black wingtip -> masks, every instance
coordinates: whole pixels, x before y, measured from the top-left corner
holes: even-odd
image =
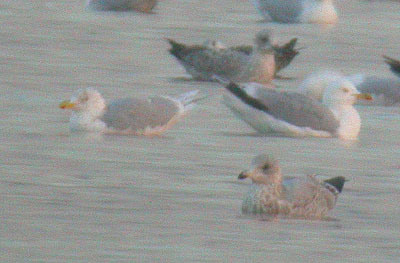
[[[340,193],[342,192],[344,184],[346,181],[345,177],[341,176],[336,177],[325,180],[324,181],[324,182],[329,184],[335,187],[338,191]]]
[[[183,54],[186,48],[185,45],[179,43],[174,40],[169,38],[165,38],[166,42],[167,40],[171,46],[171,48],[169,50],[170,54],[174,55],[175,57],[180,58],[182,57],[182,52]]]
[[[237,84],[233,82],[229,82],[231,83],[224,87],[237,97],[243,102],[259,110],[267,112],[268,110],[268,108],[263,104],[256,99],[250,96]]]
[[[397,60],[387,56],[383,55],[383,59],[384,58],[386,63],[390,66],[390,69],[394,72],[398,74],[400,73],[400,60]]]

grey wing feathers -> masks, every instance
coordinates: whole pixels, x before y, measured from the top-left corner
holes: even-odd
[[[259,7],[261,11],[266,13],[270,16],[273,21],[284,23],[294,23],[299,22],[299,17],[303,9],[302,5],[300,0],[259,0]]]
[[[246,55],[251,55],[251,54],[253,51],[253,47],[249,45],[244,45],[240,46],[235,46],[228,48],[235,51],[244,53]]]
[[[129,98],[116,100],[109,104],[105,113],[101,119],[106,123],[107,127],[122,130],[128,129],[136,131],[137,130],[143,130],[147,128],[152,128],[165,125],[179,112],[179,108],[173,100],[167,98],[155,96],[148,99]]]
[[[323,105],[303,95],[296,93],[280,92],[272,90],[262,89],[258,89],[256,96],[257,100],[268,108],[267,113],[278,119],[283,120],[293,125],[300,127],[308,127],[317,130],[326,131],[332,134],[335,134],[338,127],[339,127],[339,123],[331,111]]]
[[[294,58],[294,57],[298,55],[299,51],[295,48],[295,46],[297,42],[297,38],[293,38],[287,43],[280,46],[279,45],[275,45],[272,47],[273,49],[275,61],[275,74],[278,72],[282,69],[288,66]],[[243,45],[241,46],[235,46],[228,48],[235,51],[240,52],[246,55],[251,55],[253,51],[253,46]]]
[[[377,96],[382,95],[384,96],[385,105],[394,105],[400,103],[400,80],[394,79],[389,79],[373,77],[366,77],[361,83],[356,86],[358,90],[363,93],[369,93],[373,94]]]
[[[172,40],[168,40],[171,45],[170,53],[175,56],[178,60],[194,78],[205,80],[213,80],[213,75],[218,75],[229,79],[233,79],[241,73],[243,69],[243,66],[246,66],[249,60],[248,56],[240,52],[228,49],[217,50],[202,46],[195,45],[193,46],[187,46],[183,44],[180,44]]]
[[[274,50],[276,73],[280,71],[282,69],[288,66],[294,58],[294,57],[298,55],[299,51],[294,48],[297,42],[297,38],[294,38],[287,43],[281,46],[273,46],[273,50]]]

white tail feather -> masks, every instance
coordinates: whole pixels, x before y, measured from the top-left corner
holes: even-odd
[[[199,91],[200,90],[195,90],[182,94],[178,97],[175,99],[178,101],[184,106],[184,111],[187,111],[191,109],[195,106],[194,102],[196,101],[195,98]]]

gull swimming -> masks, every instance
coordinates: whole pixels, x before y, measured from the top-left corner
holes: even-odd
[[[133,10],[146,13],[150,13],[152,10],[156,5],[158,1],[159,0],[88,0],[87,3],[87,7],[88,7],[94,10],[101,11],[126,11]]]
[[[331,24],[337,23],[338,18],[337,13],[332,0],[252,0],[252,2],[261,15],[266,19],[281,23],[308,23]]]
[[[297,38],[293,38],[288,42],[282,45],[279,45],[271,41],[272,43],[272,48],[274,53],[275,65],[275,76],[281,70],[289,65],[292,61],[299,53],[299,49],[294,49],[297,42]],[[208,40],[203,44],[208,47],[216,50],[227,49],[227,48],[231,50],[238,51],[250,56],[253,51],[253,46],[249,45],[242,45],[238,46],[226,47],[221,41],[217,40]]]
[[[392,106],[400,106],[400,79],[393,79],[374,76],[368,76],[364,74],[356,74],[348,76],[345,76],[339,72],[328,70],[325,70],[313,73],[306,77],[298,87],[298,92],[305,95],[320,101],[322,101],[323,93],[325,89],[329,84],[330,82],[342,79],[346,79],[352,82],[359,91],[363,93],[367,93],[372,96],[372,100],[361,100],[357,102],[360,104],[369,105]]]
[[[268,83],[272,80],[275,73],[275,63],[273,51],[270,40],[270,32],[266,30],[260,32],[256,34],[255,43],[256,47],[254,52],[250,56],[241,52],[229,49],[217,49],[199,45],[188,46],[178,43],[171,39],[167,39],[171,45],[170,53],[177,58],[179,62],[194,79],[205,81],[214,81],[216,76],[225,79],[237,82],[256,82],[264,84]]]
[[[92,88],[85,88],[76,91],[70,100],[64,101],[58,106],[62,109],[71,109],[72,113],[70,119],[70,127],[72,131],[84,131],[104,133],[130,134],[151,136],[154,135],[159,135],[171,127],[189,110],[194,106],[193,102],[195,97],[198,92],[197,90],[185,93],[176,98],[164,96],[153,96],[146,99],[138,98],[126,98],[114,100],[107,104],[101,94],[96,90]]]
[[[349,80],[341,80],[331,82],[325,90],[323,96],[322,103],[318,101],[301,94],[292,92],[285,92],[253,86],[244,86],[243,88],[237,84],[231,83],[225,87],[229,92],[224,95],[223,102],[235,115],[260,133],[281,133],[287,136],[296,136],[337,137],[343,139],[356,139],[360,131],[361,123],[360,117],[357,111],[353,106],[354,102],[358,99],[371,99],[370,94],[361,94]]]
[[[244,199],[242,205],[242,212],[255,214],[264,213],[271,215],[283,215],[293,217],[299,217],[311,219],[321,219],[325,217],[329,211],[335,207],[339,195],[342,191],[346,179],[342,176],[334,177],[330,179],[322,181],[318,180],[315,176],[309,175],[297,178],[284,179],[278,161],[269,155],[263,154],[256,157],[253,161],[251,170],[244,171],[239,175],[238,179],[244,179],[249,178],[253,181],[250,189]]]

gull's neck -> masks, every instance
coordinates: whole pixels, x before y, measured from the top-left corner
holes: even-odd
[[[98,114],[96,115],[89,111],[85,112],[77,112],[73,111],[70,120],[70,126],[71,130],[76,131],[83,131],[100,132],[105,131],[106,127],[105,123],[100,119],[104,112],[103,110],[100,115]]]
[[[340,138],[347,139],[357,139],[361,126],[361,122],[359,114],[353,105],[336,105],[329,108],[339,122],[340,125],[338,129],[337,133]]]

